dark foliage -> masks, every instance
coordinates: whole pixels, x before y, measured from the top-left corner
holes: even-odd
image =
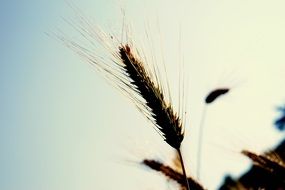
[[[285,178],[284,167],[279,173],[279,169],[275,170],[270,169],[271,165],[264,167],[260,165],[253,165],[249,170],[248,172],[247,172],[239,178],[238,179],[234,179],[229,176],[226,177],[224,182],[220,188],[220,190],[224,190],[245,189],[251,189],[256,190],[254,189],[276,190],[285,190]],[[278,147],[274,150],[274,154],[278,155],[279,159],[284,160],[285,158],[285,140],[282,141]],[[275,167],[274,163],[272,167]]]
[[[275,123],[276,128],[282,131],[283,130],[285,129],[285,106],[283,107],[278,108],[278,109],[281,113],[282,114],[281,117],[276,120]]]

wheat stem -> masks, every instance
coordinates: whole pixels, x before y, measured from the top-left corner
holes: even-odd
[[[200,180],[202,167],[202,162],[203,146],[203,136],[205,128],[204,125],[205,120],[206,116],[207,108],[207,104],[205,104],[203,109],[201,118],[199,130],[198,135],[198,140],[197,157],[197,180]]]
[[[190,190],[190,187],[187,176],[185,169],[185,168],[182,156],[180,148],[176,150],[178,151],[176,152],[178,152],[181,164],[183,173],[187,187],[187,190]]]

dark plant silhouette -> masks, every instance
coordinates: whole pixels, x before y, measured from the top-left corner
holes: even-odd
[[[279,118],[275,121],[275,125],[277,129],[281,130],[281,131],[285,129],[285,106],[281,107],[280,108],[279,106],[278,111],[282,113],[281,114],[280,118]]]
[[[216,89],[212,91],[206,96],[205,101],[206,104],[209,104],[213,102],[218,98],[223,95],[227,94],[230,90],[229,88],[219,88],[217,89]]]
[[[251,189],[256,190],[254,189],[277,190],[285,190],[285,138],[278,146],[270,151],[264,153],[260,155],[254,153],[250,151],[245,151],[247,150],[242,151],[242,154],[249,158],[253,163],[252,167],[245,173],[240,177],[234,180],[231,176],[226,176],[224,182],[219,189],[222,190],[242,190]],[[281,118],[277,119],[275,123],[280,130],[284,130],[284,115]],[[278,108],[284,114],[285,108]]]
[[[251,189],[256,190],[254,189],[277,190],[285,190],[285,171],[284,162],[285,156],[285,139],[278,147],[271,152],[271,157],[267,154],[257,155],[251,152],[247,152],[245,153],[247,157],[250,157],[254,164],[247,172],[237,179],[233,179],[231,176],[226,176],[223,185],[218,189],[223,190],[236,190]]]

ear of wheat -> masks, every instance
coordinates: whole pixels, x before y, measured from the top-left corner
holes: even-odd
[[[179,184],[180,184],[182,190],[186,188],[187,188],[187,184],[185,184],[185,181],[183,175],[179,172],[175,170],[169,166],[165,165],[164,164],[160,162],[155,160],[146,159],[144,160],[143,160],[142,164],[156,171],[160,172],[170,179],[177,182]],[[188,180],[190,188],[196,190],[204,190],[203,186],[198,182],[191,177],[188,177],[187,181]]]
[[[149,112],[148,116],[151,116],[154,122],[155,126],[158,130],[166,142],[172,147],[176,149],[179,149],[184,136],[180,119],[173,109],[171,105],[166,103],[164,96],[159,86],[155,86],[155,84],[147,74],[143,64],[132,52],[130,46],[127,44],[119,47],[119,54],[123,64],[124,73],[130,80],[130,88],[143,98],[145,102],[144,108]]]
[[[216,89],[212,91],[207,95],[205,99],[205,103],[208,104],[213,103],[216,99],[225,94],[229,92],[231,90],[228,88],[219,88],[217,89]]]

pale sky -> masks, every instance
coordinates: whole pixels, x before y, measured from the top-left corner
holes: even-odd
[[[140,166],[138,162],[145,158],[158,159],[169,164],[174,154],[172,150],[158,135],[147,120],[137,110],[131,102],[110,85],[75,53],[46,34],[59,29],[76,41],[82,41],[82,36],[69,28],[62,18],[68,19],[76,16],[64,1],[56,1],[40,2],[31,0],[23,1],[0,1],[0,51],[0,99],[1,103],[0,116],[0,189],[11,190],[67,190],[154,189],[176,189],[167,185],[166,180],[157,173]],[[216,189],[226,173],[238,177],[249,165],[249,161],[240,155],[239,151],[244,148],[257,152],[261,152],[277,144],[284,135],[273,128],[273,121],[278,115],[274,109],[285,103],[285,91],[283,87],[285,82],[285,57],[283,51],[285,47],[285,2],[281,0],[264,1],[260,0],[211,0],[197,1],[147,0],[143,1],[133,0],[85,0],[75,3],[87,17],[94,19],[94,24],[102,28],[108,33],[120,33],[122,24],[121,15],[121,7],[126,11],[126,22],[133,30],[131,35],[138,43],[138,49],[148,45],[144,38],[145,30],[152,37],[155,50],[147,54],[161,60],[162,55],[167,68],[173,99],[177,99],[177,77],[179,61],[184,60],[184,74],[189,84],[187,94],[187,117],[186,134],[182,148],[189,174],[196,175],[196,160],[197,134],[205,95],[213,88],[224,86],[232,88],[231,92],[208,107],[207,113],[202,178],[202,184],[209,189]]]

